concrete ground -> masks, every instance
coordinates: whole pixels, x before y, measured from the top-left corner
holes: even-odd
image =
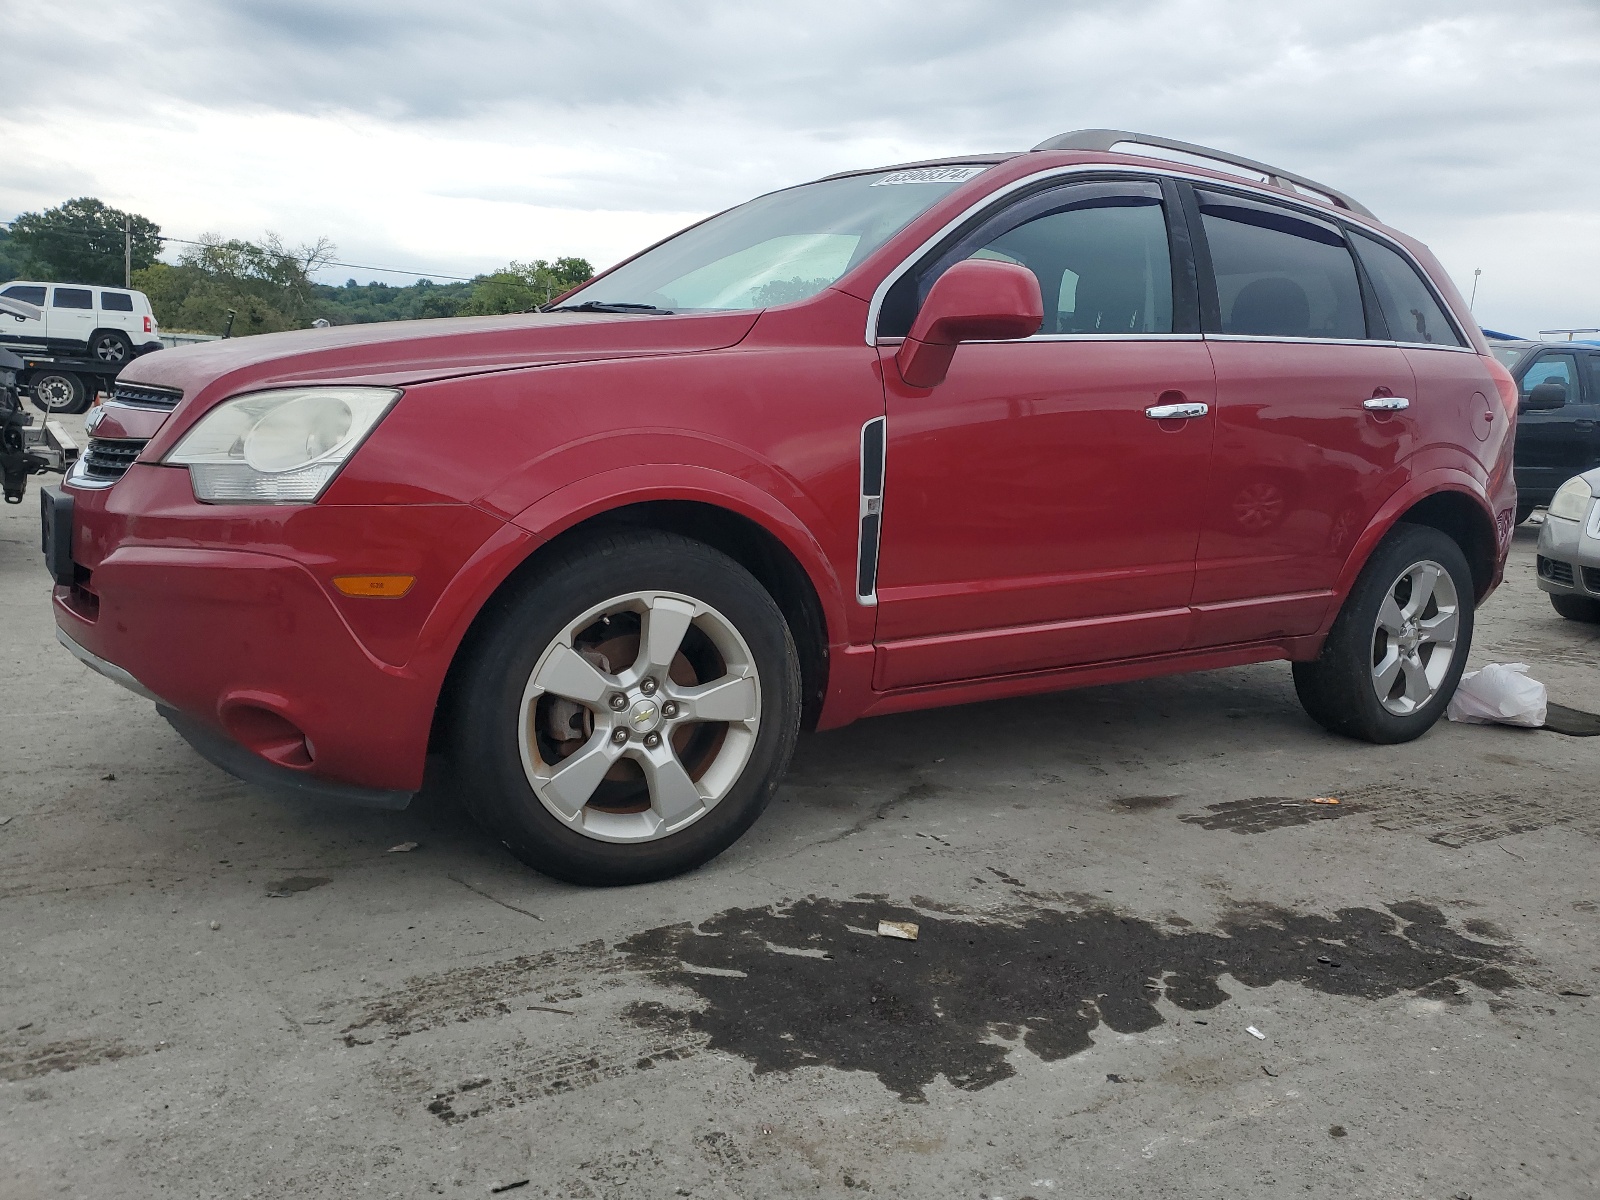
[[[1600,742],[1550,732],[1443,725],[1415,744],[1382,749],[1328,737],[1301,714],[1284,664],[879,719],[802,740],[791,777],[752,834],[698,874],[646,888],[587,892],[533,876],[470,824],[440,787],[400,814],[309,806],[251,790],[204,763],[140,700],[78,666],[55,642],[30,504],[0,513],[0,945],[0,1197],[394,1197],[483,1195],[505,1186],[517,1197],[1208,1197],[1564,1197],[1600,1192],[1600,795]],[[1528,661],[1559,702],[1600,712],[1600,630],[1559,620],[1533,585],[1533,529],[1519,530],[1508,582],[1483,611],[1472,661]],[[875,936],[880,918],[919,923],[916,943]]]

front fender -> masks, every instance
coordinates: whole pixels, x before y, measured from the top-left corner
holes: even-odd
[[[857,606],[847,604],[843,585],[831,559],[811,533],[811,526],[778,498],[744,478],[699,465],[657,463],[614,468],[568,484],[531,503],[513,518],[511,524],[545,542],[593,517],[634,504],[665,500],[697,502],[729,511],[756,523],[785,546],[808,576],[822,606],[830,646],[871,640],[870,610],[853,611]],[[822,513],[814,512],[814,520],[825,520]]]

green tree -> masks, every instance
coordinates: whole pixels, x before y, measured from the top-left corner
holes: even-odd
[[[7,228],[0,226],[0,284],[18,278],[22,275],[23,256]]]
[[[181,253],[177,264],[155,263],[134,275],[134,286],[148,294],[160,324],[173,331],[223,333],[229,311],[234,312],[233,334],[240,335],[306,327],[316,314],[318,286],[311,281],[311,274],[330,260],[337,249],[325,237],[314,244],[288,249],[276,235],[268,233],[260,243],[207,235]]]
[[[23,259],[17,273],[31,278],[72,283],[120,286],[124,281],[125,221],[132,221],[132,266],[136,271],[153,265],[162,247],[159,226],[144,217],[113,208],[92,197],[81,197],[42,212],[21,214],[11,223],[10,240]]]
[[[574,257],[564,257],[551,262],[542,259],[524,263],[514,261],[498,271],[475,278],[470,298],[460,311],[463,315],[499,314],[530,311],[545,304],[593,276],[593,268],[586,259]]]

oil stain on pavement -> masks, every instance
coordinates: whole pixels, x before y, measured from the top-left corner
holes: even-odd
[[[1200,814],[1184,814],[1178,819],[1208,830],[1226,830],[1241,834],[1258,833],[1323,820],[1334,819],[1358,809],[1346,804],[1325,804],[1302,798],[1268,796],[1228,801],[1210,805]]]
[[[1313,915],[1260,907],[1212,932],[1159,925],[1104,909],[1082,911],[1022,910],[1003,916],[937,917],[872,899],[838,900],[813,897],[777,907],[730,909],[696,926],[677,924],[641,932],[616,946],[628,965],[663,985],[689,990],[704,1002],[700,1010],[641,1003],[629,1011],[637,1025],[698,1033],[712,1048],[740,1055],[764,1073],[811,1065],[872,1073],[904,1100],[916,1101],[940,1074],[962,1089],[979,1090],[1015,1074],[1006,1057],[1017,1040],[1044,1061],[1058,1060],[1089,1048],[1098,1024],[1126,1035],[1162,1025],[1159,998],[1190,1012],[1214,1008],[1230,998],[1218,981],[1225,974],[1252,988],[1288,981],[1332,995],[1377,999],[1408,991],[1453,997],[1462,981],[1496,992],[1518,985],[1505,968],[1511,949],[1454,931],[1438,908],[1414,901]],[[914,921],[921,927],[917,942],[893,941],[873,935],[883,919]]]

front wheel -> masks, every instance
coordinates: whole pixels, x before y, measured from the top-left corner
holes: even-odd
[[[1419,738],[1439,719],[1455,689],[1469,653],[1474,619],[1474,590],[1470,569],[1457,542],[1431,527],[1398,524],[1370,558],[1345,603],[1317,659],[1293,665],[1297,694],[1309,715],[1329,731],[1384,745]]]
[[[705,545],[674,534],[646,531],[605,535],[548,563],[502,599],[466,653],[451,716],[453,754],[469,812],[525,863],[548,875],[580,884],[619,885],[662,879],[701,865],[726,849],[755,821],[774,793],[794,749],[800,714],[800,667],[787,623],[769,594],[741,565]]]
[[[1600,600],[1578,595],[1560,595],[1551,593],[1549,598],[1554,609],[1562,618],[1585,623],[1600,623]]]

